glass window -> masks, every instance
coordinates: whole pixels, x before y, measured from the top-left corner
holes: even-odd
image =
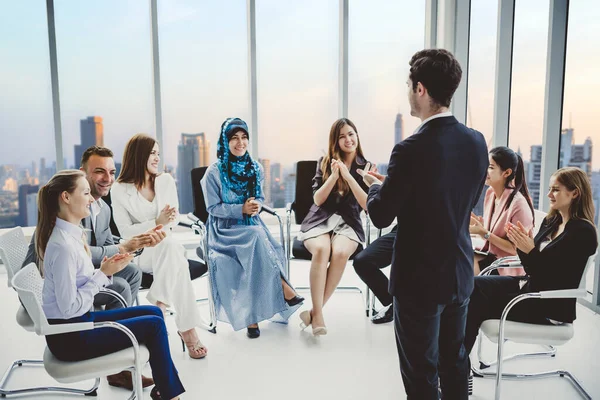
[[[147,2],[131,0],[95,0],[89,1],[55,0],[55,13],[64,152],[67,167],[79,167],[81,155],[86,148],[94,144],[108,146],[115,154],[115,162],[120,163],[126,141],[136,133],[155,134],[150,31],[150,9]]]
[[[39,186],[45,184],[56,170],[56,157],[53,120],[49,60],[46,5],[44,0],[24,2],[3,2],[0,18],[0,86],[0,133],[2,140],[0,147],[0,229],[17,226],[31,226],[37,224],[37,210],[36,199]]]
[[[158,12],[163,118],[164,143],[162,151],[164,163],[177,180],[181,212],[193,212],[193,201],[190,180],[190,172],[192,168],[209,165],[216,160],[216,147],[222,122],[229,117],[239,117],[249,122],[248,48],[247,41],[246,1],[242,0],[222,2],[199,2],[191,0],[158,2]]]
[[[311,0],[303,1],[285,0],[256,1],[257,62],[258,90],[258,132],[259,136],[258,153],[263,160],[269,160],[271,165],[279,165],[279,171],[285,170],[296,161],[317,159],[327,151],[329,129],[338,116],[338,106],[339,0]],[[295,176],[291,173],[285,173],[286,184],[293,186]],[[272,187],[272,182],[265,182],[266,187]],[[271,196],[280,195],[272,191]]]
[[[520,151],[526,164],[527,174],[527,181],[535,209],[539,207],[541,165],[546,67],[549,12],[549,0],[517,0],[515,6],[515,15],[513,61],[509,134],[509,147],[516,151]]]
[[[496,66],[497,29],[498,17],[498,1],[476,0],[471,3],[469,59],[467,125],[483,134],[489,147],[492,142],[493,131]]]
[[[593,197],[595,209],[594,223],[599,224],[598,215],[600,211],[600,133],[597,127],[594,95],[600,92],[600,79],[597,72],[597,66],[600,61],[600,56],[594,51],[590,51],[590,43],[600,43],[600,32],[596,27],[596,22],[600,17],[600,4],[591,0],[582,0],[570,3],[568,27],[563,110],[560,166],[572,166],[583,169],[591,180]],[[587,290],[592,294],[594,282],[595,266],[588,271],[586,282]]]
[[[378,2],[375,7],[372,1],[364,0],[350,0],[349,5],[349,109],[348,116],[356,125],[360,136],[362,148],[367,159],[380,165],[387,165],[393,146],[397,143],[413,133],[420,123],[418,119],[410,115],[406,82],[409,74],[409,61],[413,54],[423,48],[425,27],[425,1],[399,2]]]

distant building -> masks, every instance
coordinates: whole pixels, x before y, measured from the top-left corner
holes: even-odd
[[[27,222],[26,226],[33,226],[37,225],[38,217],[38,206],[37,202],[38,196],[38,192],[32,193],[26,195],[26,210]]]
[[[4,182],[4,184],[2,188],[3,191],[12,192],[17,192],[18,190],[18,183],[16,179],[8,177]]]
[[[75,145],[74,156],[74,168],[79,169],[82,156],[85,150],[94,145],[100,146],[104,146],[103,135],[103,118],[96,116],[92,116],[85,119],[80,120],[80,145]]]
[[[264,178],[263,187],[263,195],[265,199],[265,204],[272,206],[271,189],[272,182],[271,171],[271,165],[269,159],[260,159],[259,157],[258,161],[263,167]]]
[[[36,194],[39,190],[39,185],[30,185],[26,184],[19,186],[18,191],[19,216],[19,222],[18,222],[20,226],[31,226],[28,220],[27,207],[27,196],[30,194]]]
[[[403,118],[402,114],[398,113],[396,116],[396,118],[394,126],[394,143],[396,144],[404,140],[404,133]]]
[[[194,134],[182,133],[180,142],[178,146],[178,152],[177,179],[178,185],[177,185],[179,200],[179,207],[180,213],[185,213],[192,212],[194,208],[191,181],[191,170],[195,168],[209,165],[210,161],[210,141],[206,139],[205,132]]]

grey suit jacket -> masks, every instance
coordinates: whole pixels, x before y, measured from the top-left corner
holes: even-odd
[[[95,268],[99,268],[102,261],[105,256],[110,257],[119,252],[117,245],[115,245],[110,228],[110,221],[111,211],[109,206],[101,198],[100,201],[102,204],[101,210],[97,217],[93,235],[94,234],[96,241],[96,246],[91,246],[92,241],[91,220],[91,216],[84,218],[81,222],[82,226],[86,229],[87,237],[87,242],[90,249],[92,261]],[[27,265],[32,262],[37,263],[37,257],[35,245],[35,233],[34,231],[23,266]]]

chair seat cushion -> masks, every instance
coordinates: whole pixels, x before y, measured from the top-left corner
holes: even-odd
[[[292,254],[295,259],[310,260],[312,259],[312,254],[307,250],[302,241],[300,241],[295,238],[294,237],[292,249]],[[350,257],[351,260],[363,249],[363,245],[359,244],[356,250]]]
[[[27,312],[23,306],[21,305],[18,310],[16,315],[16,319],[19,325],[28,331],[33,332],[35,331],[35,326],[32,320]]]
[[[46,346],[43,358],[45,368],[48,374],[57,381],[61,383],[73,383],[89,379],[93,379],[120,372],[134,365],[134,352],[132,347],[113,353],[103,356],[87,360],[79,361],[62,361],[56,358]],[[148,349],[144,346],[140,344],[140,361],[142,366],[148,361],[149,357]]]
[[[510,321],[506,321],[505,326],[505,339],[519,343],[547,345],[561,345],[567,342],[573,337],[574,333],[573,324],[567,323],[560,325],[543,325],[526,323]],[[481,326],[481,330],[492,342],[497,343],[500,320],[485,320]]]

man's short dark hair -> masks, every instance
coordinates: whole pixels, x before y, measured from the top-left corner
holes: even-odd
[[[102,157],[114,157],[113,152],[109,149],[105,147],[97,146],[92,146],[85,150],[82,156],[81,161],[81,167],[85,169],[88,161],[91,156],[96,155]]]
[[[426,49],[418,52],[413,55],[409,63],[410,67],[409,77],[412,83],[412,90],[416,92],[417,84],[419,81],[427,90],[436,107],[449,107],[454,93],[461,81],[462,71],[460,64],[450,52],[444,49]]]

